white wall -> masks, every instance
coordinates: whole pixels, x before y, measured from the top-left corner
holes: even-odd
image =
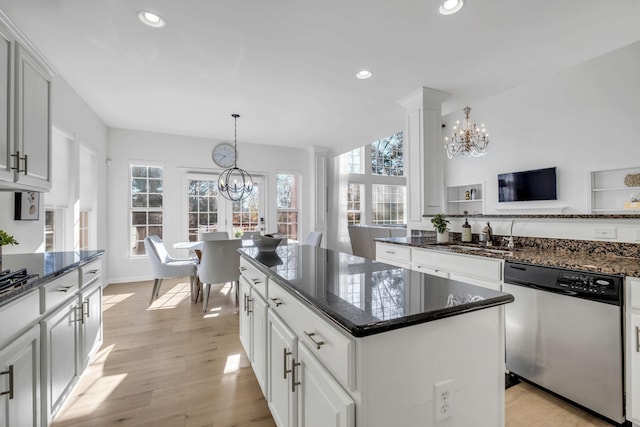
[[[97,248],[105,248],[107,239],[105,210],[106,200],[106,171],[105,164],[107,140],[107,128],[96,114],[60,76],[55,76],[53,80],[52,107],[52,115],[53,125],[64,133],[85,144],[97,152],[98,174],[98,187],[96,191],[98,195],[98,214],[97,219],[98,225]],[[16,253],[31,253],[44,250],[44,204],[42,194],[40,200],[40,213],[38,221],[13,221],[14,192],[0,192],[0,228],[13,235],[20,243],[19,245],[2,247],[5,254]],[[53,164],[52,169],[61,166]]]
[[[160,163],[164,168],[164,241],[173,256],[188,256],[186,252],[172,249],[172,244],[187,239],[187,231],[184,226],[186,215],[184,209],[183,192],[184,174],[189,171],[215,173],[214,179],[220,170],[211,160],[211,150],[221,141],[199,138],[120,129],[109,129],[109,157],[111,165],[108,169],[108,245],[109,259],[108,270],[110,283],[149,279],[151,273],[148,259],[129,258],[128,224],[129,220],[129,162],[133,160]],[[281,172],[295,173],[302,176],[302,188],[307,188],[304,182],[312,182],[310,156],[307,150],[245,143],[238,142],[238,166],[252,173],[265,175],[267,180],[267,199],[266,231],[276,230],[276,181],[275,174]],[[301,236],[305,236],[310,229],[310,212],[306,212],[301,225]],[[311,204],[306,190],[302,195],[303,211]]]
[[[636,136],[640,107],[640,41],[558,73],[472,104],[471,118],[486,125],[491,135],[490,153],[480,158],[461,158],[445,161],[445,185],[450,186],[484,182],[486,214],[519,213],[538,213],[536,209],[564,209],[563,213],[590,213],[590,171],[597,170],[640,166],[640,142]],[[497,173],[557,166],[558,186],[558,200],[551,202],[498,203]],[[554,220],[518,220],[514,229],[514,234],[531,236],[592,239],[594,227],[610,224],[618,228],[616,241],[636,242],[635,230],[640,228],[639,220]],[[443,131],[447,136],[456,120],[462,120],[464,114],[460,111],[443,117],[447,126]],[[500,234],[507,234],[511,220],[489,219],[497,224]],[[477,233],[483,225],[481,221],[473,221],[473,232]],[[455,221],[451,229],[459,232],[462,221]],[[427,221],[424,229],[433,229]]]

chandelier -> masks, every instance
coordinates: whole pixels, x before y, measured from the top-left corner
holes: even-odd
[[[486,154],[489,142],[489,136],[483,124],[479,127],[475,123],[471,123],[469,116],[471,108],[467,106],[464,108],[465,118],[461,127],[459,121],[456,121],[456,126],[453,127],[453,134],[450,141],[448,137],[445,138],[445,148],[449,159],[456,157],[479,157]]]
[[[234,166],[221,172],[218,179],[218,189],[220,194],[225,198],[232,201],[239,201],[245,199],[252,193],[253,187],[253,180],[251,176],[247,171],[237,167],[237,118],[241,116],[237,114],[233,114],[235,131],[234,136],[234,149],[235,155]]]

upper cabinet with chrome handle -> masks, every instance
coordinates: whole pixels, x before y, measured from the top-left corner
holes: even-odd
[[[9,89],[0,93],[0,105],[10,106],[0,111],[0,190],[10,191],[21,190],[42,192],[51,189],[51,148],[52,120],[51,115],[52,75],[53,71],[43,56],[37,52],[25,49],[26,43],[21,43],[24,36],[15,33],[0,20],[0,85]]]

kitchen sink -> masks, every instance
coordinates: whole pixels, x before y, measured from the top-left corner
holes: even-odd
[[[465,251],[482,253],[482,252],[486,253],[501,254],[507,256],[513,255],[513,252],[509,250],[497,249],[488,248],[484,247],[471,246],[457,245],[449,245],[449,248]]]

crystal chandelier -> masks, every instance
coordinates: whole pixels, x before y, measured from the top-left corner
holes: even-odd
[[[237,118],[241,116],[237,114],[233,114],[235,131],[234,136],[234,149],[235,155],[234,166],[221,172],[218,179],[218,189],[220,194],[225,198],[232,201],[239,201],[245,199],[252,193],[253,187],[253,180],[251,176],[247,171],[237,167]]]
[[[453,127],[453,134],[450,141],[448,137],[445,138],[445,148],[449,159],[456,157],[479,157],[486,154],[489,142],[489,136],[483,124],[479,127],[475,123],[471,123],[469,116],[471,108],[467,106],[464,108],[465,118],[461,127],[459,121],[456,121],[456,126]]]

